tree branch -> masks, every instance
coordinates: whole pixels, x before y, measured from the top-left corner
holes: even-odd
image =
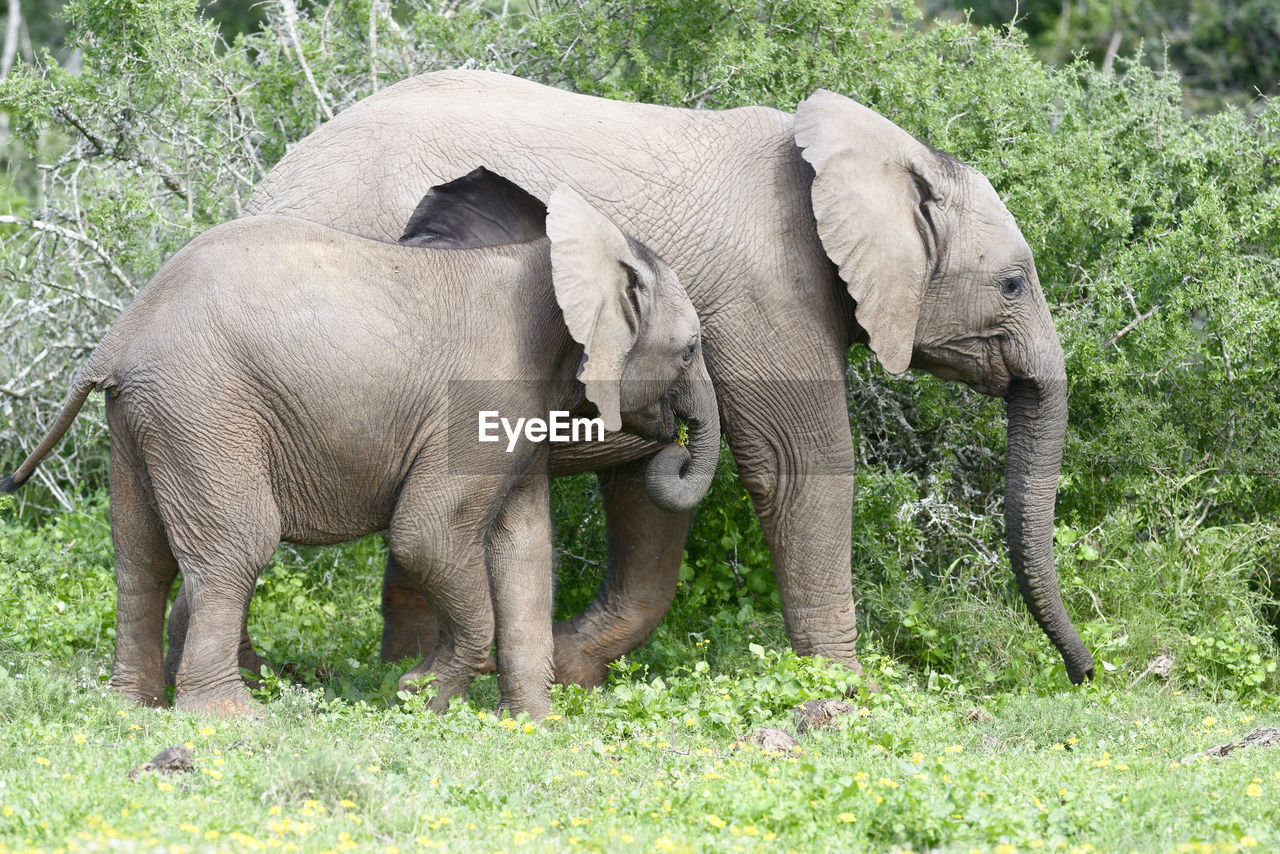
[[[320,90],[305,57],[297,30],[298,11],[294,0],[280,0],[287,32],[295,50],[299,64],[310,87],[317,100],[318,105],[326,120],[332,120],[334,114]]]
[[[127,275],[113,260],[102,245],[86,235],[46,221],[17,217],[10,215],[0,215],[0,224],[11,224],[57,235],[76,242],[90,249],[104,264],[115,279],[131,292],[135,289],[133,283]]]

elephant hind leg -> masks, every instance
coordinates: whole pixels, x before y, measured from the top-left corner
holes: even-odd
[[[172,630],[185,636],[176,657],[175,708],[222,717],[255,711],[239,673],[240,650],[251,597],[259,571],[269,561],[280,541],[280,514],[263,471],[247,465],[228,470],[223,461],[234,456],[214,448],[195,456],[187,446],[151,469],[165,472],[163,483],[157,476],[155,486],[158,509],[177,557],[183,578],[183,602]],[[183,615],[187,615],[185,632],[181,632]],[[157,452],[163,458],[168,447]]]
[[[165,604],[178,567],[155,503],[142,458],[126,428],[117,422],[109,402],[108,419],[111,424],[110,477],[109,481],[111,529],[116,560],[117,610],[116,646],[110,686],[129,699],[148,706],[166,706],[163,654],[163,629]]]
[[[164,662],[166,684],[172,686],[176,684],[176,677],[183,656],[190,615],[189,589],[186,584],[181,584],[170,610],[167,627],[168,637],[168,648]],[[263,666],[273,670],[268,662],[256,652],[249,637],[246,624],[242,626],[238,659],[239,669],[250,672],[255,677],[261,674]],[[257,678],[247,678],[251,683],[256,682]]]
[[[219,530],[235,530],[238,535],[223,548],[184,555],[180,562],[189,606],[184,645],[179,655],[175,676],[175,708],[220,717],[251,713],[255,710],[239,672],[241,639],[247,619],[250,598],[259,572],[270,558],[279,542],[278,523],[272,528],[269,517],[251,529],[218,525]]]

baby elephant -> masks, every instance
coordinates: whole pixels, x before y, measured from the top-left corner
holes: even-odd
[[[176,680],[176,707],[223,716],[253,709],[237,668],[239,642],[256,576],[281,542],[334,544],[389,527],[390,551],[431,595],[448,641],[404,678],[435,674],[437,710],[466,688],[487,659],[496,634],[503,708],[541,718],[549,711],[552,674],[552,556],[546,436],[571,435],[570,418],[595,416],[604,427],[667,443],[648,468],[648,491],[659,506],[687,511],[703,496],[713,476],[719,441],[718,409],[700,349],[698,317],[671,269],[564,185],[552,193],[549,208],[502,177],[481,169],[432,190],[415,211],[402,246],[360,238],[301,220],[266,215],[233,221],[195,238],[154,276],[90,356],[52,429],[1,489],[16,489],[67,430],[92,389],[104,390],[111,443],[110,516],[116,557],[117,641],[111,685],[145,705],[164,703],[163,618],[167,594],[180,568],[190,605],[186,643]],[[677,415],[689,423],[689,450],[674,443]]]

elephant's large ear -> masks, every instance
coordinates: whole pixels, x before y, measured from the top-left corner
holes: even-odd
[[[521,243],[545,236],[547,209],[542,202],[508,179],[481,166],[463,177],[431,188],[411,215],[400,240],[401,244],[437,248],[460,249]]]
[[[870,109],[834,92],[819,90],[796,107],[795,141],[815,172],[811,196],[819,238],[857,304],[856,315],[883,367],[891,373],[900,373],[909,366],[924,289],[938,262],[940,217],[937,208],[940,197],[933,152],[902,129]]]
[[[651,303],[652,295],[639,278],[642,261],[626,235],[579,194],[563,184],[551,194],[546,230],[551,241],[551,260],[554,291],[571,336],[585,348],[585,362],[578,373],[589,400],[595,404],[607,430],[620,430],[620,386],[625,358],[634,345]]]

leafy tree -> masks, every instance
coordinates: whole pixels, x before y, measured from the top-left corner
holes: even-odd
[[[1053,64],[1064,64],[1081,51],[1094,63],[1109,68],[1118,56],[1139,56],[1156,68],[1167,63],[1181,74],[1191,105],[1212,107],[1224,100],[1248,104],[1259,94],[1280,94],[1280,6],[1270,0],[1230,0],[1221,3],[1204,0],[1057,0],[981,0],[959,3],[949,0],[922,0],[920,5],[929,15],[946,15],[955,21],[966,16],[976,25],[998,27],[1016,20],[1042,59]]]

